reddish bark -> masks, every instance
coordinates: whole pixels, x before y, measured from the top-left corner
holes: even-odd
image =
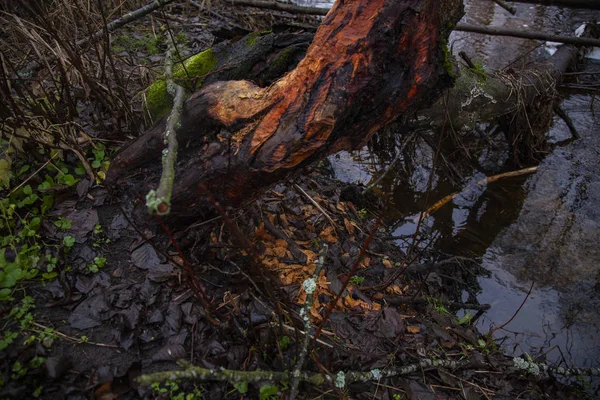
[[[356,149],[364,145],[375,132],[401,114],[412,112],[431,103],[452,80],[445,68],[446,40],[452,25],[462,16],[462,0],[382,0],[338,1],[325,18],[304,58],[295,69],[267,88],[261,88],[247,81],[228,81],[212,83],[193,95],[186,103],[181,130],[179,134],[182,149],[172,201],[172,211],[181,215],[198,215],[206,203],[198,188],[204,185],[221,201],[235,207],[259,193],[259,189],[267,186],[313,161],[340,150]],[[144,183],[136,183],[128,189],[145,195],[148,183],[158,180],[164,122],[158,124],[120,153],[113,162],[108,175],[109,183],[132,183],[130,175],[139,175],[138,168],[143,167]]]

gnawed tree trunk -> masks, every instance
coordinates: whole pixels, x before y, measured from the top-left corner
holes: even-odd
[[[431,103],[451,82],[446,41],[451,28],[463,14],[462,0],[365,0],[361,1],[338,1],[325,18],[304,58],[295,69],[269,87],[261,88],[248,81],[227,81],[210,84],[189,98],[185,105],[179,136],[180,156],[171,205],[174,213],[184,217],[201,215],[206,209],[205,190],[229,206],[237,206],[254,197],[264,188],[313,161],[337,151],[360,148],[379,129],[401,114],[410,113]],[[160,174],[160,160],[164,145],[162,138],[165,121],[161,121],[116,156],[106,179],[114,188],[125,188],[128,193],[143,197],[156,183]]]

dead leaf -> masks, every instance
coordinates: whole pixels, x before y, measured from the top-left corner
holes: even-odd
[[[415,334],[420,333],[420,329],[421,330],[419,326],[414,326],[411,325],[407,326],[407,331],[412,334]]]
[[[383,261],[382,262],[385,267],[389,269],[393,268],[392,264],[391,263],[389,260],[390,259],[383,259]]]
[[[344,224],[348,233],[353,236],[355,232],[355,228],[352,222],[349,220],[345,218],[344,219]]]
[[[309,250],[301,250],[307,257],[307,264],[311,264],[315,262],[317,255],[313,251]]]
[[[275,242],[275,246],[278,247],[283,247],[287,249],[289,245],[288,244],[286,240],[281,239],[277,239]]]
[[[274,247],[272,250],[273,254],[278,257],[286,257],[288,251],[283,247]]]
[[[334,236],[335,232],[334,227],[330,225],[321,231],[321,232],[319,236],[324,240],[330,243],[334,243],[338,242],[338,239]]]

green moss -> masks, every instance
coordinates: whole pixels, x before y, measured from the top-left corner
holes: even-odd
[[[123,51],[135,52],[144,51],[151,55],[155,55],[160,53],[160,49],[161,37],[147,34],[138,38],[128,35],[118,35],[112,43],[112,51],[119,53]]]
[[[184,69],[180,63],[174,69],[174,77],[177,81],[181,80],[180,84],[182,84],[190,78],[201,78],[208,74],[217,64],[218,60],[211,49],[202,52],[187,59],[183,64],[185,67]],[[195,89],[199,88],[201,85],[201,79],[199,79]]]
[[[193,80],[193,78],[198,78],[196,85],[192,90],[198,89],[201,85],[203,77],[213,70],[217,64],[218,59],[213,53],[212,49],[207,50],[189,58],[184,62],[185,70],[180,63],[174,69],[174,77],[177,82],[183,86],[190,86],[186,84]],[[167,93],[166,81],[163,79],[158,80],[146,90],[146,108],[149,112],[153,120],[157,120],[167,114],[171,110],[172,102],[172,97]]]
[[[156,120],[167,114],[170,110],[172,105],[172,99],[167,90],[166,81],[161,79],[157,81],[146,90],[146,94],[145,105],[151,116],[152,120]]]
[[[249,34],[248,34],[245,40],[246,45],[251,47],[255,46],[257,39],[263,34],[260,32],[253,32]]]
[[[444,69],[447,73],[452,79],[456,79],[458,76],[454,68],[454,64],[452,61],[453,58],[448,47],[447,42],[446,40],[442,40],[441,47],[442,45],[443,61],[443,65]]]
[[[271,69],[277,69],[287,68],[291,60],[291,59],[295,53],[295,49],[293,48],[288,48],[284,50],[276,57],[275,58],[271,63]]]

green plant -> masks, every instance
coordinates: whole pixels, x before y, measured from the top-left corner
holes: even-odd
[[[351,284],[357,286],[361,284],[362,284],[365,279],[365,277],[364,277],[356,275],[350,279],[349,284]]]
[[[27,373],[28,369],[18,361],[15,361],[15,362],[12,367],[12,371],[11,378],[15,380],[16,380],[22,377]]]
[[[153,391],[161,394],[167,394],[171,400],[198,400],[202,398],[202,394],[199,388],[194,387],[193,391],[186,393],[186,391],[182,389],[177,381],[167,381],[162,384],[159,382],[154,382],[150,385]]]
[[[474,64],[474,68],[469,68],[470,71],[474,72],[481,81],[483,81],[487,80],[487,76],[483,65],[481,61],[475,61]]]
[[[279,388],[275,385],[264,385],[260,387],[259,392],[259,399],[262,400],[273,400],[278,398],[277,395],[279,391]]]
[[[248,382],[246,381],[241,381],[243,382],[239,382],[233,383],[234,388],[241,394],[246,394],[248,391]]]
[[[75,243],[75,238],[74,238],[71,236],[68,235],[63,238],[63,244],[65,247],[65,248],[69,249],[73,247]]]
[[[65,231],[69,230],[72,226],[72,221],[68,219],[61,217],[60,216],[58,220],[54,222],[54,225],[58,227],[60,230]]]
[[[89,266],[88,267],[88,271],[92,272],[93,273],[98,273],[101,268],[103,268],[106,262],[106,258],[102,257],[95,257],[93,263]]]
[[[473,315],[468,312],[466,312],[461,318],[457,319],[458,324],[461,325],[469,324],[472,319],[473,319]]]
[[[0,341],[0,351],[4,350],[18,337],[18,333],[7,330],[4,334],[4,339],[3,337]]]
[[[93,232],[95,239],[95,240],[92,246],[96,248],[100,247],[101,245],[110,243],[111,241],[104,235],[104,231],[101,225],[97,224],[94,228]]]
[[[364,208],[357,211],[358,217],[362,220],[366,219],[368,215],[368,211]]]
[[[434,310],[439,313],[445,315],[449,315],[451,314],[445,307],[442,300],[432,297],[426,297],[427,301],[431,304]]]
[[[287,349],[291,343],[291,340],[289,336],[285,335],[284,336],[280,336],[278,341],[280,349],[283,350]]]

